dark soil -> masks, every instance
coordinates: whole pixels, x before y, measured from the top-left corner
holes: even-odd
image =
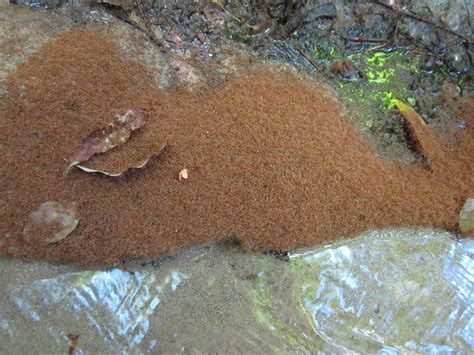
[[[0,137],[1,155],[0,253],[10,255],[94,265],[118,264],[125,258],[157,258],[183,246],[228,238],[238,238],[244,247],[252,251],[281,250],[314,245],[375,228],[402,226],[436,227],[456,230],[458,214],[466,198],[474,196],[474,100],[465,100],[461,109],[466,128],[453,139],[449,149],[437,146],[429,129],[418,132],[417,141],[429,144],[429,156],[425,165],[405,165],[377,157],[328,92],[309,81],[273,67],[260,67],[230,78],[218,90],[203,89],[192,93],[182,90],[166,93],[156,88],[151,74],[138,63],[125,60],[109,39],[91,32],[76,30],[63,34],[45,46],[8,79],[9,96],[1,103]],[[125,166],[146,156],[168,141],[167,151],[145,167],[117,179],[73,169],[65,178],[65,160],[90,132],[109,123],[116,114],[133,107],[142,107],[150,112],[147,124],[132,135],[127,143],[92,160],[90,166],[105,170]],[[63,241],[45,247],[26,242],[21,234],[30,214],[46,201],[76,202],[80,223],[77,229]],[[178,181],[178,173],[186,167],[189,171],[189,179]]]

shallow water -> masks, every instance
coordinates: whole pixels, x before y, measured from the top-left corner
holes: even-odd
[[[380,352],[387,353],[412,352],[469,351],[474,345],[473,329],[474,319],[474,240],[456,240],[447,232],[424,230],[387,230],[368,233],[360,237],[320,249],[291,254],[288,263],[270,256],[245,254],[239,248],[220,245],[187,249],[158,265],[130,266],[133,272],[116,269],[98,271],[80,270],[66,266],[1,259],[0,324],[0,352],[26,353],[34,349],[39,352],[64,353],[69,347],[68,334],[79,335],[77,353],[98,352],[104,353],[189,352],[241,351],[246,352]]]

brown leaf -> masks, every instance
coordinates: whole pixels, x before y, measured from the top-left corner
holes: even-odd
[[[151,154],[145,159],[133,165],[128,167],[124,170],[113,171],[97,170],[99,169],[88,168],[87,166],[79,165],[80,164],[74,165],[78,168],[84,171],[84,172],[93,173],[99,173],[107,176],[114,177],[118,177],[130,170],[136,169],[140,169],[146,166],[149,161],[154,157],[159,155],[163,151],[166,146],[164,143],[158,151]]]
[[[397,108],[403,116],[408,122],[411,126],[415,125],[419,125],[426,126],[426,122],[423,119],[412,107],[400,100],[396,99],[394,101],[396,105]]]
[[[360,74],[355,66],[351,61],[345,60],[338,60],[331,63],[330,67],[330,71],[334,74],[339,75],[343,78],[351,80],[356,80],[361,78],[361,74]]]
[[[110,124],[104,128],[96,130],[89,134],[83,141],[81,145],[69,158],[66,173],[74,166],[82,162],[89,160],[94,154],[103,153],[125,143],[129,138],[133,131],[140,128],[146,123],[145,119],[146,111],[139,108],[134,108],[122,114],[118,114]]]
[[[444,151],[441,145],[433,135],[423,118],[411,107],[407,104],[399,100],[395,99],[395,105],[407,123],[411,137],[417,144],[422,153],[430,164],[442,165],[446,158]]]
[[[68,336],[70,342],[69,349],[68,351],[69,355],[73,355],[76,351],[76,349],[78,345],[79,335],[78,335],[70,333],[66,335]]]

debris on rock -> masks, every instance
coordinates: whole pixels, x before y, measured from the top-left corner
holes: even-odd
[[[67,208],[55,201],[48,201],[41,204],[40,208],[29,215],[29,220],[23,231],[23,238],[28,242],[40,245],[45,245],[58,242],[67,237],[77,226],[79,221],[75,216],[76,212],[74,204],[70,204]]]
[[[181,170],[178,176],[178,180],[180,181],[183,180],[187,180],[189,176],[189,174],[188,169],[184,168],[186,169]]]
[[[352,81],[356,81],[362,78],[359,72],[355,66],[351,61],[347,60],[337,60],[330,64],[330,70],[333,74],[338,75],[343,79],[345,80]]]
[[[474,234],[474,198],[470,198],[468,199],[467,199],[460,213],[459,220],[459,230],[460,228],[461,233],[466,235],[469,234]]]
[[[80,163],[88,160],[94,155],[98,153],[103,153],[125,143],[129,138],[132,132],[143,126],[146,122],[145,118],[146,114],[145,110],[138,108],[134,108],[123,114],[119,114],[115,116],[114,121],[110,123],[107,127],[96,130],[89,134],[88,138],[85,138],[80,147],[72,154],[68,160],[68,165],[66,173],[74,166]]]
[[[68,351],[69,355],[71,355],[75,354],[77,346],[78,346],[79,335],[78,335],[70,333],[67,335],[70,342],[69,348]]]

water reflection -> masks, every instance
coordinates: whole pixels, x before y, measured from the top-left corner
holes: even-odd
[[[1,281],[4,286],[0,293],[0,352],[65,352],[69,343],[68,334],[79,334],[77,352],[127,353],[199,351],[203,352],[222,351],[373,352],[386,353],[411,352],[445,352],[469,351],[474,345],[474,240],[457,241],[449,233],[424,230],[388,230],[368,233],[356,239],[312,251],[291,254],[289,263],[271,257],[246,254],[237,249],[230,251],[217,246],[187,250],[157,267],[143,267],[131,272],[115,269],[104,271],[75,271],[68,267],[0,259]]]

